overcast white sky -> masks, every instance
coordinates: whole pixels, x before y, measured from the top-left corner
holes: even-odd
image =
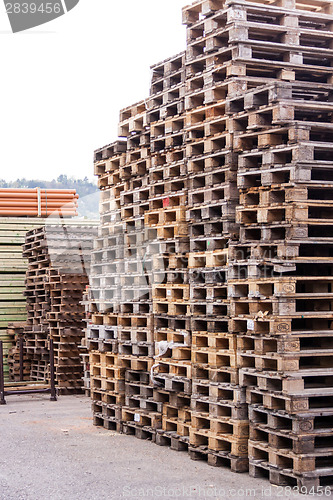
[[[51,179],[61,174],[93,178],[92,160],[93,150],[117,139],[118,110],[148,96],[151,65],[185,49],[185,28],[181,23],[181,7],[193,2],[189,0],[82,0],[72,11],[58,19],[33,30],[16,34],[11,33],[3,2],[0,2],[0,41],[1,45],[0,116],[1,145],[0,150],[0,179],[13,180],[19,177]]]

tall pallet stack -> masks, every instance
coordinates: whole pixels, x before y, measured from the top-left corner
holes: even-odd
[[[186,220],[187,198],[187,173],[185,135],[185,86],[185,53],[181,53],[151,67],[153,72],[148,115],[151,132],[151,166],[149,175],[150,187],[150,210],[146,217],[146,225],[151,234],[150,251],[153,255],[152,268],[153,273],[152,290],[154,321],[155,361],[151,383],[155,384],[154,397],[161,405],[163,415],[161,428],[157,433],[156,442],[161,445],[170,445],[176,449],[187,449],[189,440],[189,431],[191,419],[190,398],[192,388],[191,373],[191,334],[189,317],[190,307],[190,295],[187,264],[189,247],[188,224]]]
[[[147,124],[147,112],[145,102],[140,102],[121,111],[120,120],[120,134],[127,141],[117,143],[96,152],[95,172],[99,177],[99,185],[103,188],[101,205],[102,223],[93,254],[91,293],[93,308],[89,342],[91,353],[90,364],[92,375],[91,386],[95,417],[95,423],[110,428],[118,428],[124,421],[123,430],[129,434],[154,436],[161,420],[161,413],[155,415],[155,409],[161,407],[153,402],[152,388],[149,383],[154,354],[151,290],[151,260],[148,243],[149,232],[145,226],[145,214],[149,212],[150,133]]]
[[[80,226],[74,225],[45,226],[27,233],[25,244],[23,248],[24,255],[28,260],[28,268],[26,279],[27,322],[24,329],[25,343],[25,352],[31,360],[30,380],[43,381],[49,381],[49,340],[53,338],[55,355],[55,373],[58,392],[64,394],[82,392],[83,382],[83,369],[79,349],[84,332],[84,320],[85,314],[84,307],[81,303],[84,291],[88,283],[88,279],[90,263],[90,253],[92,249],[92,240],[96,235],[96,228],[84,223]]]
[[[91,378],[90,373],[90,359],[88,343],[88,333],[90,333],[88,326],[91,321],[91,309],[89,299],[89,286],[87,286],[85,291],[82,297],[82,304],[85,309],[85,315],[84,319],[85,323],[84,337],[82,337],[81,343],[79,347],[80,351],[80,355],[83,367],[83,383],[86,397],[90,397]]]
[[[148,244],[149,230],[145,225],[146,215],[149,211],[149,171],[151,162],[150,153],[150,131],[148,124],[146,103],[143,101],[120,112],[119,135],[127,140],[126,162],[122,171],[124,182],[120,200],[121,209],[120,216],[120,223],[124,236],[124,255],[119,267],[120,279],[120,303],[118,307],[118,332],[120,369],[124,371],[124,379],[125,403],[120,411],[123,424],[123,432],[142,438],[154,438],[156,431],[160,424],[161,418],[158,404],[153,401],[153,389],[150,385],[150,371],[153,365],[154,352],[151,284],[151,257]]]
[[[333,141],[332,126],[332,86],[327,84],[285,83],[278,82],[244,94],[243,124],[251,122],[254,127],[244,127],[237,137],[242,152],[239,157],[239,184],[241,188],[241,204],[236,211],[240,226],[240,243],[232,248],[230,287],[232,298],[233,328],[239,333],[238,360],[241,382],[247,386],[247,398],[250,414],[250,430],[249,453],[251,475],[268,475],[275,484],[294,484],[307,489],[324,484],[333,474],[330,446],[331,432],[327,425],[332,416],[332,364],[330,355],[332,342],[332,242],[331,235],[333,190],[330,172]],[[270,127],[263,127],[262,117],[270,123]]]
[[[245,85],[238,78],[229,78],[225,71],[232,59],[228,46],[228,31],[233,29],[232,25],[226,29],[226,20],[232,20],[234,7],[215,14],[214,10],[222,7],[222,2],[201,2],[183,11],[183,20],[187,27],[186,77],[186,122],[189,198],[187,217],[190,223],[190,251],[188,261],[190,277],[192,348],[192,369],[193,385],[191,405],[192,409],[192,420],[190,438],[190,455],[195,459],[203,458],[213,465],[228,465],[233,471],[242,472],[248,469],[247,449],[248,433],[248,419],[245,389],[239,386],[237,359],[237,336],[229,327],[229,311],[227,279],[229,243],[238,239],[238,227],[235,222],[235,211],[238,200],[237,177],[237,157],[233,148],[233,134],[228,125],[228,108],[230,97]]]
[[[101,218],[101,224],[98,231],[98,237],[95,241],[92,255],[88,313],[88,320],[86,337],[89,351],[90,385],[95,425],[101,425],[110,429],[114,426],[119,430],[121,418],[121,407],[124,403],[124,370],[119,370],[120,364],[118,354],[118,311],[121,289],[119,268],[124,258],[124,236],[120,222],[120,195],[123,190],[120,176],[122,167],[126,161],[126,142],[118,141],[108,146],[100,149],[95,154],[95,174],[98,178],[98,185],[101,190],[100,210]]]
[[[183,9],[183,21],[187,28],[187,48],[185,52],[154,66],[151,94],[148,104],[147,125],[150,131],[149,176],[149,210],[143,202],[146,241],[156,241],[147,244],[147,258],[151,264],[150,299],[152,303],[155,350],[154,366],[146,385],[157,404],[150,406],[163,414],[156,436],[157,444],[170,444],[179,450],[188,447],[192,459],[205,458],[212,465],[226,465],[239,472],[247,470],[249,458],[250,474],[267,476],[274,484],[293,485],[307,489],[327,484],[332,477],[329,421],[332,417],[331,362],[332,210],[331,163],[332,141],[332,40],[333,10],[331,2],[319,0],[308,1],[282,0],[259,3],[241,0],[201,0]],[[120,182],[119,176],[103,171],[103,186]],[[131,134],[127,134],[126,155],[131,149]],[[132,419],[141,425],[141,410]],[[116,364],[126,368],[119,353]],[[121,316],[118,312],[114,321],[117,326]]]

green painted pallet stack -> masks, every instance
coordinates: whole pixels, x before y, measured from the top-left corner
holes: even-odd
[[[0,217],[0,340],[4,341],[5,359],[5,376],[8,377],[8,368],[6,360],[8,351],[12,346],[12,337],[7,334],[7,329],[8,323],[19,321],[24,321],[26,318],[26,304],[25,297],[23,296],[25,276],[27,266],[27,262],[22,256],[22,245],[24,244],[26,232],[34,228],[42,226],[45,222],[45,219],[35,218],[26,218]]]

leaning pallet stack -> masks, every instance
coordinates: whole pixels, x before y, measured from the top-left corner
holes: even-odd
[[[153,72],[148,114],[151,131],[151,154],[149,211],[146,215],[146,227],[155,243],[150,244],[153,255],[153,297],[155,361],[151,383],[155,385],[154,397],[162,406],[163,417],[161,429],[157,432],[156,441],[158,445],[169,445],[176,450],[187,449],[189,440],[189,431],[191,419],[190,398],[192,388],[191,377],[191,337],[189,315],[189,287],[187,263],[187,254],[189,249],[188,226],[186,220],[187,198],[187,166],[185,158],[185,115],[184,111],[185,79],[185,53],[180,53],[151,67]]]
[[[96,235],[96,228],[90,223],[76,223],[72,225],[45,226],[27,233],[24,248],[24,255],[28,260],[28,269],[26,277],[27,322],[24,330],[25,340],[25,351],[31,359],[31,380],[49,380],[49,340],[53,338],[55,354],[55,369],[56,381],[59,392],[63,394],[81,392],[83,383],[83,373],[79,350],[79,346],[84,333],[84,307],[81,303],[83,294],[88,283],[88,278],[92,240]]]
[[[150,131],[149,208],[143,203],[147,240],[157,240],[148,245],[147,258],[152,264],[152,290],[155,360],[150,381],[145,382],[156,403],[163,403],[162,428],[157,431],[157,442],[184,449],[189,441],[190,457],[203,458],[213,465],[227,464],[234,471],[247,471],[249,454],[251,475],[267,475],[273,483],[310,487],[324,484],[332,476],[329,420],[332,416],[330,351],[332,250],[331,227],[333,201],[331,184],[332,118],[332,3],[324,0],[303,1],[281,0],[264,3],[239,0],[201,0],[183,9],[183,20],[187,27],[187,51],[154,66],[148,117]],[[103,177],[101,187],[115,189],[122,178],[111,173]],[[125,185],[121,197],[131,202],[132,190]],[[133,219],[134,207],[120,214]],[[121,259],[121,247],[114,247],[115,259]],[[119,336],[119,311],[113,320]],[[121,368],[121,355],[110,360]],[[141,409],[133,418],[141,425]],[[127,134],[127,150],[131,150],[130,139]],[[135,344],[135,330],[129,343]]]

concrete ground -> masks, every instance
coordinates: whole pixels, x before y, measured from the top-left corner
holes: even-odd
[[[185,452],[179,452],[128,436],[122,435],[93,426],[89,399],[82,396],[62,396],[57,403],[51,402],[44,396],[8,397],[7,405],[0,407],[0,500],[73,500],[136,499],[140,498],[155,499],[187,498],[200,499],[212,498],[221,500],[228,499],[282,499],[291,498],[307,499],[320,498],[319,495],[303,495],[270,485],[268,481],[251,478],[246,474],[231,473],[228,468],[213,468],[202,462],[192,461]],[[321,498],[327,498],[324,493]]]

